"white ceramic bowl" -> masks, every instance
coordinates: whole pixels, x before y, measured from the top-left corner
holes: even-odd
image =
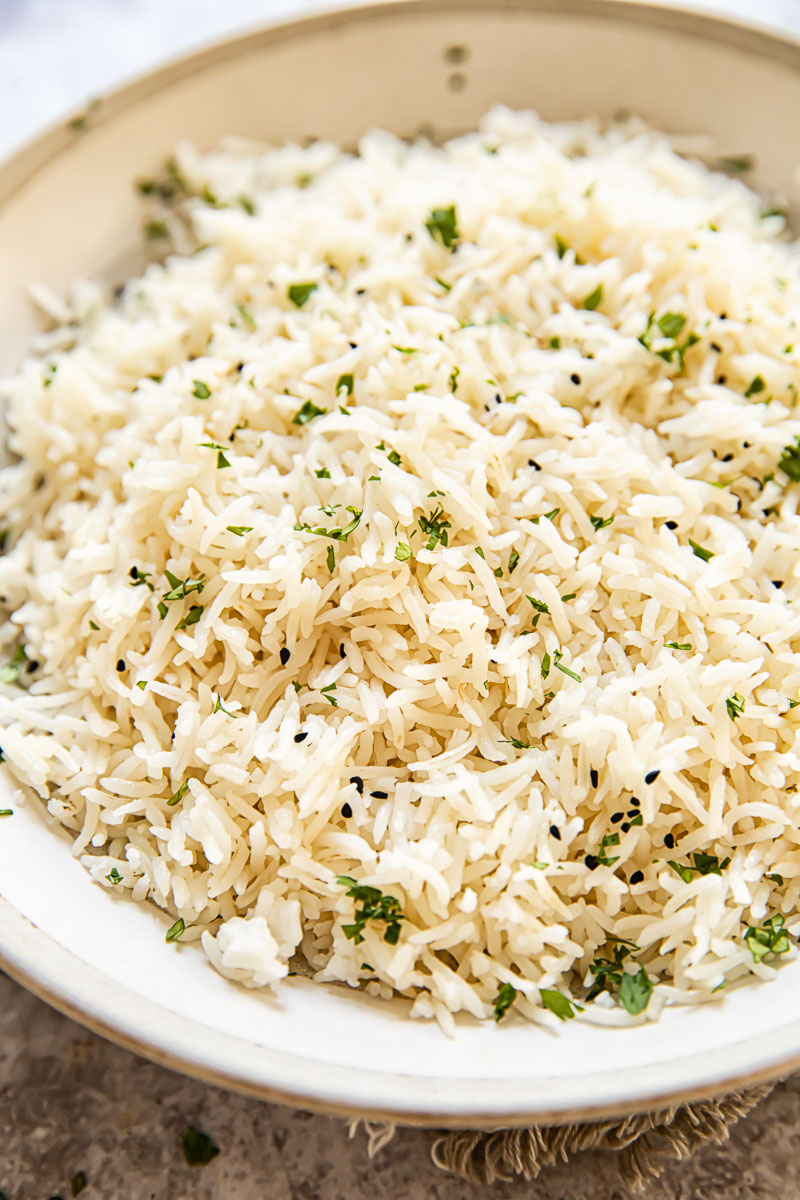
[[[800,152],[800,45],[718,19],[622,0],[399,0],[380,6],[337,11],[239,38],[169,66],[105,98],[82,122],[53,129],[0,169],[0,368],[14,364],[36,327],[24,289],[35,278],[58,290],[79,275],[120,278],[136,264],[139,214],[130,181],[151,173],[182,137],[207,147],[229,132],[263,138],[326,136],[349,144],[370,124],[409,134],[428,124],[440,136],[472,127],[492,101],[537,108],[548,119],[612,113],[625,105],[666,129],[711,133],[723,152],[756,151],[761,181],[787,192]],[[613,1031],[575,1022],[555,1036],[513,1019],[498,1027],[463,1021],[451,1042],[433,1025],[406,1020],[407,1004],[379,1004],[357,993],[292,978],[277,999],[228,984],[211,969],[198,949],[165,944],[163,914],[116,898],[93,884],[70,853],[69,839],[30,802],[0,829],[0,961],[7,971],[58,1008],[126,1046],[187,1073],[262,1096],[326,1110],[381,1115],[412,1123],[479,1126],[597,1117],[714,1093],[776,1075],[800,1063],[800,1023],[795,1014],[800,962],[790,963],[771,984],[742,989],[702,1008],[667,1010],[659,1022]],[[447,49],[461,45],[467,56],[456,67]],[[0,804],[12,785],[0,777]]]

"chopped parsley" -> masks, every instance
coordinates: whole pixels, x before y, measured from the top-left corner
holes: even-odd
[[[169,231],[168,227],[164,221],[152,220],[144,223],[143,230],[146,237],[150,240],[166,239],[169,235]]]
[[[792,482],[800,482],[800,437],[796,437],[793,444],[792,442],[784,448],[781,458],[778,463],[778,468],[783,471]]]
[[[181,917],[171,926],[164,937],[167,942],[173,942],[178,941],[185,931],[186,926],[184,921]]]
[[[561,338],[557,336],[554,336],[549,339],[549,348],[555,350],[561,349]]]
[[[290,285],[287,290],[288,299],[298,308],[303,307],[313,293],[318,288],[318,284],[313,282],[306,283],[298,283]]]
[[[514,1002],[518,993],[511,983],[506,982],[499,985],[498,992],[493,1004],[494,1016],[496,1022],[501,1021]]]
[[[750,154],[743,154],[732,156],[724,156],[719,159],[719,165],[720,169],[728,173],[735,174],[743,174],[752,170],[756,163],[755,155]]]
[[[511,738],[507,738],[501,739],[501,741],[510,744],[515,748],[520,749],[528,749],[532,748],[531,744],[524,742],[519,739],[513,737]]]
[[[168,806],[175,806],[184,798],[187,793],[189,788],[189,784],[188,780],[184,780],[176,791],[167,802]]]
[[[152,573],[143,571],[134,565],[130,570],[130,574],[132,581],[131,586],[135,587],[144,585],[152,592],[154,589],[154,585],[148,581]]]
[[[723,870],[730,864],[730,856],[720,860],[717,856],[700,852],[691,855],[692,863],[682,864],[672,860],[668,860],[668,864],[685,883],[690,883],[695,873],[703,876],[711,874],[721,875]]]
[[[223,706],[220,696],[217,694],[213,713],[221,712],[230,718],[237,719],[244,714],[229,710]]]
[[[560,597],[562,604],[573,600],[577,597],[577,593],[567,593]]]
[[[692,649],[691,643],[687,642],[670,641],[664,643],[665,647],[671,649],[688,651]]]
[[[321,467],[323,468],[315,469],[315,477],[322,479],[330,479],[331,477],[329,469],[325,467]]]
[[[393,344],[391,348],[402,354],[407,355],[412,355],[417,353],[417,348],[413,347],[405,347],[398,345]]]
[[[447,531],[451,526],[451,522],[441,519],[445,516],[443,509],[439,506],[427,517],[422,516],[417,520],[421,531],[429,537],[424,549],[433,550],[440,543],[445,547],[449,544]]]
[[[607,940],[612,944],[611,957],[596,957],[589,966],[589,971],[595,978],[586,998],[590,1002],[605,990],[611,992],[612,986],[618,987],[622,982],[624,971],[623,963],[635,951],[639,949],[637,944],[628,940],[609,936]]]
[[[220,1153],[219,1149],[208,1135],[195,1128],[190,1126],[182,1136],[182,1147],[185,1160],[188,1166],[200,1166],[208,1164]]]
[[[326,414],[327,409],[317,407],[312,401],[307,399],[292,419],[292,423],[302,427],[315,417]]]
[[[335,552],[334,547],[332,544],[328,546],[326,554],[326,562],[330,573],[332,574],[335,568]]]
[[[387,456],[389,462],[396,466],[401,467],[402,462],[401,456],[393,449]]]
[[[117,885],[122,881],[123,877],[115,866],[114,866],[105,878],[113,885]]]
[[[192,605],[186,615],[180,620],[176,626],[176,630],[182,630],[197,623],[202,615],[203,611],[203,607],[198,605]]]
[[[556,233],[554,236],[554,242],[557,254],[559,259],[563,259],[570,248],[568,244],[560,234]]]
[[[619,1000],[630,1015],[638,1015],[647,1009],[652,993],[653,986],[644,968],[640,967],[635,975],[624,971],[619,987]]]
[[[201,400],[205,400],[209,399],[212,393],[206,384],[200,380],[193,380],[193,387],[192,394],[197,398]]]
[[[434,280],[445,292],[449,292],[452,288],[452,284],[447,283],[447,282],[438,276],[434,276]]]
[[[407,543],[399,542],[396,547],[395,552],[395,559],[400,562],[407,562],[412,556],[412,552],[411,548]]]
[[[544,514],[541,514],[527,519],[534,524],[539,524],[540,519],[542,516],[546,519],[551,521],[560,513],[560,508],[557,507]]]
[[[689,537],[689,544],[694,555],[702,560],[702,561],[707,562],[714,556],[714,552],[700,545]]]
[[[788,952],[790,945],[788,937],[784,927],[784,917],[779,914],[775,914],[764,922],[764,926],[760,928],[748,927],[745,934],[745,939],[756,963],[760,962],[769,953],[778,955]]]
[[[454,366],[449,378],[449,389],[451,393],[455,394],[457,387],[457,382],[461,372],[459,366]]]
[[[338,689],[335,682],[320,689],[320,694],[334,707],[338,707],[338,700],[331,694]]]
[[[732,696],[727,698],[725,702],[728,715],[733,722],[744,712],[744,706],[745,702],[743,697],[735,692]]]
[[[395,897],[383,894],[378,888],[359,884],[351,876],[336,876],[336,882],[347,889],[347,896],[355,900],[360,907],[356,907],[352,924],[343,925],[342,929],[346,937],[358,945],[364,942],[364,931],[368,921],[379,921],[385,923],[384,940],[391,945],[396,945],[399,939],[401,928],[400,922],[405,919],[400,908],[400,903]]]
[[[551,658],[550,654],[546,652],[543,657],[541,663],[541,675],[543,680],[547,680],[551,667]]]
[[[562,665],[561,660],[563,656],[562,652],[559,650],[555,650],[553,654],[553,661],[556,668],[564,674],[576,681],[580,682],[581,678],[579,675],[570,669]]]
[[[73,1198],[78,1196],[86,1187],[88,1182],[86,1173],[84,1171],[80,1171],[74,1175],[71,1181],[71,1194]]]
[[[605,866],[611,866],[619,860],[619,856],[608,856],[605,852],[608,847],[619,845],[620,839],[619,833],[615,832],[604,836],[601,840],[601,844],[599,854],[592,856],[586,856],[588,865],[593,869],[590,864],[595,864]]]
[[[595,531],[598,531],[608,527],[614,522],[614,516],[603,518],[592,515],[589,519]]]
[[[50,363],[44,371],[42,379],[42,385],[45,389],[51,386],[58,368],[56,363]]]
[[[164,573],[170,585],[170,590],[163,595],[163,601],[171,601],[185,598],[190,593],[195,592],[199,595],[204,589],[206,577],[203,572],[196,578],[187,578],[182,580],[165,568]]]
[[[256,322],[250,310],[244,305],[236,302],[235,307],[245,325],[253,332],[256,328]]]
[[[531,596],[527,595],[526,597],[532,606],[538,613],[545,614],[549,614],[550,610],[546,603]]]
[[[143,680],[136,683],[136,687],[143,691],[146,689],[148,680]]]
[[[0,668],[0,683],[11,685],[17,682],[23,666],[26,661],[25,645],[21,645],[16,648],[12,657],[8,663]]]
[[[295,531],[311,533],[315,535],[327,537],[337,541],[346,541],[351,533],[356,529],[360,522],[363,510],[359,510],[352,506],[347,506],[345,510],[353,514],[351,521],[346,526],[327,529],[323,527],[312,527],[306,523],[294,525]]]
[[[686,318],[683,314],[670,312],[665,313],[657,318],[655,312],[650,312],[645,330],[637,339],[646,349],[652,350],[652,339],[656,330],[665,338],[671,341],[672,345],[654,352],[666,362],[677,361],[683,371],[687,351],[700,340],[696,333],[690,332],[681,344],[677,340],[686,325]]]
[[[226,530],[238,536],[242,536],[246,533],[252,531],[254,527],[246,526],[227,525]]]
[[[434,241],[438,241],[444,248],[452,251],[459,239],[459,233],[455,205],[450,205],[449,207],[433,209],[425,223],[426,228]]]
[[[198,445],[202,448],[209,448],[217,451],[217,469],[229,468],[231,465],[225,454],[225,447],[215,442],[205,442]]]
[[[751,381],[744,394],[746,398],[759,394],[765,390],[766,385],[762,376],[758,373]]]
[[[557,990],[539,988],[542,1005],[563,1021],[574,1018],[580,1007]]]
[[[337,396],[341,392],[339,391],[345,390],[348,395],[352,395],[354,388],[354,378],[352,373],[340,375],[336,383],[335,392]]]
[[[519,551],[512,550],[509,556],[508,567],[508,574],[511,575],[517,567],[520,557]]]
[[[585,310],[593,311],[597,309],[601,303],[603,298],[603,286],[601,282],[583,301],[583,306]]]

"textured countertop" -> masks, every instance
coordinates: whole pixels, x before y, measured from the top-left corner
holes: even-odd
[[[625,1193],[610,1157],[591,1153],[545,1173],[535,1184],[497,1184],[490,1190],[445,1177],[429,1163],[430,1132],[403,1130],[370,1162],[363,1131],[350,1140],[342,1121],[255,1102],[184,1078],[111,1045],[59,1015],[0,974],[0,1190],[11,1200],[42,1200],[71,1194],[70,1181],[81,1171],[87,1176],[86,1200],[211,1200],[471,1200],[491,1194],[492,1200],[534,1196],[539,1200],[623,1200]],[[0,159],[50,121],[121,80],[180,53],[277,16],[313,9],[308,0],[71,0],[0,0]],[[781,1086],[734,1130],[728,1144],[706,1149],[688,1163],[672,1165],[648,1191],[646,1200],[792,1200],[800,1195],[800,1077]],[[705,0],[703,8],[754,16],[767,26],[800,29],[800,0]],[[207,1166],[190,1168],[184,1162],[180,1138],[190,1124],[210,1134],[221,1153]]]

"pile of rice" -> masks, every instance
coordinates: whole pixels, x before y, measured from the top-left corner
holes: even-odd
[[[0,473],[7,552],[0,562],[2,679],[0,736],[7,766],[74,835],[74,850],[99,885],[169,910],[173,941],[199,941],[219,972],[252,987],[272,986],[304,960],[317,978],[413,998],[412,1014],[450,1025],[460,1009],[483,1019],[509,1009],[550,1026],[578,1011],[605,1024],[654,1017],[665,1002],[698,1002],[747,973],[770,978],[800,926],[798,562],[800,256],[743,182],[679,157],[663,137],[639,126],[545,125],[531,114],[494,110],[478,132],[439,147],[372,132],[353,157],[326,143],[265,149],[233,140],[205,156],[183,146],[163,179],[143,182],[149,235],[170,254],[114,296],[83,283],[16,375],[4,382],[15,462]]]

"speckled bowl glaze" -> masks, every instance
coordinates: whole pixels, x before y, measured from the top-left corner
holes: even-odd
[[[324,136],[349,144],[371,124],[410,134],[427,125],[438,137],[469,129],[492,102],[535,108],[551,120],[634,109],[664,129],[711,134],[722,153],[756,152],[760,182],[790,194],[800,143],[800,45],[725,20],[628,0],[397,0],[384,4],[333,11],[234,39],[170,65],[101,99],[88,113],[52,129],[0,168],[0,368],[14,365],[37,326],[25,286],[39,279],[58,291],[76,276],[122,279],[138,263],[139,214],[131,180],[151,173],[182,137],[207,147],[229,132],[264,139]],[[95,887],[70,852],[70,841],[31,798],[0,830],[0,962],[9,973],[61,1010],[128,1047],[188,1074],[267,1098],[338,1113],[369,1114],[409,1123],[485,1127],[596,1118],[708,1095],[773,1077],[800,1065],[800,1020],[796,1019],[800,961],[788,964],[771,984],[741,989],[701,1008],[672,1008],[657,1022],[615,1031],[574,1022],[557,1036],[512,1019],[497,1027],[463,1020],[451,1041],[433,1025],[408,1020],[406,1003],[380,1004],[360,994],[292,977],[278,997],[234,986],[215,974],[196,947],[165,944],[166,916]],[[11,779],[2,777],[0,803],[13,803]]]

